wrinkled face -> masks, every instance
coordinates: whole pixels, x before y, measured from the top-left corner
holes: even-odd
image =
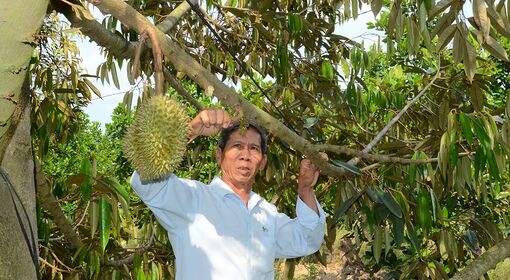
[[[255,129],[249,128],[243,135],[238,131],[233,132],[230,136],[223,150],[217,148],[215,153],[217,162],[221,169],[222,173],[222,179],[228,184],[237,188],[248,186],[251,187],[254,181],[255,176],[259,170],[263,169],[266,163],[266,155],[263,155],[261,149],[261,138]]]

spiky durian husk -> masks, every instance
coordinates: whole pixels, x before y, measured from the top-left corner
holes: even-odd
[[[164,178],[174,171],[181,161],[185,153],[190,120],[185,110],[178,101],[172,98],[164,96],[154,96],[140,106],[137,111],[137,114],[133,123],[128,130],[124,138],[123,145],[123,150],[126,157],[131,163],[133,167],[139,174],[142,181],[157,181]]]

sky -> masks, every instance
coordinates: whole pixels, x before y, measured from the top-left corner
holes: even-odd
[[[100,122],[103,127],[105,123],[111,122],[111,115],[114,109],[119,103],[123,101],[124,93],[130,90],[133,90],[136,95],[140,91],[137,88],[129,84],[127,77],[127,73],[125,65],[118,73],[120,85],[120,89],[116,88],[113,84],[101,83],[100,79],[89,78],[101,92],[103,99],[95,97],[89,105],[85,108],[85,112],[89,115],[90,120]],[[351,38],[360,43],[364,41],[366,46],[377,42],[377,35],[374,30],[367,30],[366,22],[374,21],[373,13],[369,9],[370,7],[365,5],[356,20],[350,20],[340,25],[336,28],[335,33],[341,35]],[[83,61],[82,66],[87,74],[95,75],[97,67],[106,60],[100,52],[99,48],[95,42],[89,42],[87,38],[80,38],[78,41],[78,46],[80,50]],[[94,6],[91,9],[94,16],[99,20],[104,17]],[[137,99],[135,94],[133,100]]]

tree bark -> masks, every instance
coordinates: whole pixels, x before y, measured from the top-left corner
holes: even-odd
[[[5,172],[10,180],[14,188],[21,198],[22,204],[14,198],[24,227],[31,242],[35,242],[37,249],[37,227],[36,222],[34,168],[32,157],[32,153],[30,131],[30,106],[26,106],[23,117],[16,130],[6,150],[5,157],[0,166]],[[36,279],[36,270],[31,257],[30,252],[31,248],[24,238],[21,226],[18,220],[8,186],[3,180],[0,180],[0,279]],[[23,210],[23,206],[28,214],[29,221],[26,220]],[[32,229],[32,235],[30,231],[30,226]]]
[[[464,268],[453,276],[450,280],[475,280],[479,279],[486,273],[490,270],[495,268],[497,264],[501,262],[510,256],[510,239],[507,238],[490,248],[485,252]]]
[[[47,4],[49,2],[42,0],[28,0],[26,1],[12,1],[7,5],[2,5],[0,9],[0,32],[1,36],[0,59],[0,144],[0,162],[2,161],[3,155],[11,137],[14,132],[13,126],[20,119],[18,117],[22,115],[20,111],[16,114],[16,108],[19,102],[19,98],[21,89],[26,76],[28,66],[33,50],[33,36],[39,28],[45,15]]]
[[[26,1],[12,1],[0,7],[0,45],[0,166],[10,180],[14,188],[20,196],[21,202],[17,201],[18,210],[24,227],[27,231],[28,237],[32,242],[37,242],[37,233],[35,209],[35,196],[32,154],[30,131],[30,106],[25,106],[28,102],[29,96],[23,96],[22,85],[26,80],[28,66],[33,50],[34,35],[40,27],[45,14],[48,2],[44,0],[28,0]],[[0,180],[0,279],[36,279],[37,272],[31,256],[29,246],[25,240],[18,220],[7,184],[4,180]],[[23,212],[23,206],[28,213],[28,221]],[[32,235],[29,229],[29,224],[32,228]]]

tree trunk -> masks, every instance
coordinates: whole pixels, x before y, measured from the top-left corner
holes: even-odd
[[[22,119],[18,126],[12,139],[6,150],[5,157],[0,166],[7,175],[14,188],[20,197],[22,204],[17,200],[15,194],[13,193],[17,208],[30,242],[35,242],[37,247],[37,229],[36,222],[34,168],[32,157],[31,141],[30,134],[30,107],[27,105]],[[11,197],[9,188],[3,180],[0,180],[0,279],[36,279],[36,270],[30,254],[31,249],[25,240]],[[29,217],[29,221],[27,221],[23,211],[24,206]],[[30,231],[30,226],[32,229],[32,235]]]
[[[46,12],[48,1],[44,0],[26,0],[24,1],[11,1],[0,6],[0,135],[0,166],[7,176],[20,197],[21,203],[16,201],[18,210],[29,240],[37,243],[37,234],[35,208],[34,173],[32,157],[30,129],[30,106],[24,106],[26,99],[19,99],[22,95],[22,85],[26,78],[28,66],[33,50],[34,35],[40,27]],[[4,180],[0,180],[0,279],[36,279],[36,270],[17,217],[8,187]],[[23,206],[28,214],[28,222],[23,211]],[[32,237],[29,228],[30,224],[32,228]]]
[[[14,131],[16,124],[19,120],[18,116],[23,115],[21,110],[16,111],[19,100],[22,85],[25,80],[28,66],[33,50],[34,35],[40,27],[43,19],[45,15],[48,2],[47,0],[27,0],[25,1],[9,1],[0,7],[0,97],[0,162],[2,161],[5,150]]]

